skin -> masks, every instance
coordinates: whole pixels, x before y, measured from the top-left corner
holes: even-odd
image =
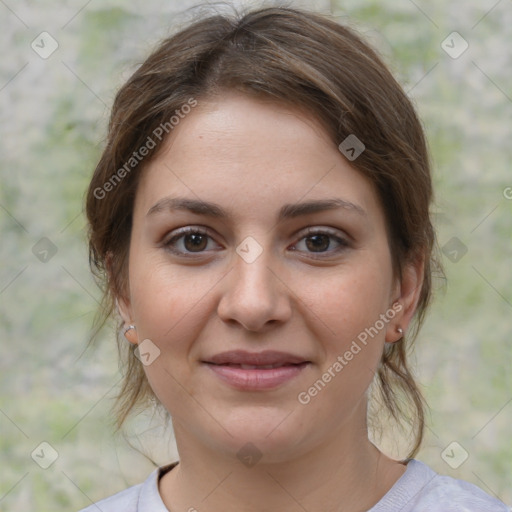
[[[367,392],[386,344],[399,340],[398,326],[406,331],[416,306],[421,285],[422,262],[407,265],[401,280],[394,276],[383,211],[372,183],[353,168],[315,118],[299,110],[234,93],[202,102],[173,130],[163,151],[146,167],[136,194],[129,259],[129,288],[125,297],[119,297],[119,309],[126,323],[137,325],[127,336],[133,344],[149,338],[161,353],[144,371],[156,396],[172,417],[181,464],[161,478],[159,491],[168,510],[249,511],[365,511],[375,504],[405,471],[405,465],[384,455],[368,440],[366,422]],[[273,349],[296,354],[312,362],[298,376],[275,389],[264,391],[238,391],[225,383],[200,361],[232,348],[256,352]],[[345,352],[360,333],[398,302],[403,308],[306,406],[298,402],[298,393],[305,391]],[[184,210],[161,209],[147,214],[156,203],[169,196],[214,202],[229,212],[227,218],[219,219]],[[362,209],[340,207],[277,222],[277,214],[284,204],[335,198],[343,199]],[[235,250],[248,235],[255,239],[263,252],[249,264]],[[199,250],[185,236],[165,246],[186,225],[208,231]],[[237,457],[237,452],[250,441],[263,456],[254,467],[246,467]],[[327,227],[335,236],[320,237],[318,250],[306,228],[324,232]]]

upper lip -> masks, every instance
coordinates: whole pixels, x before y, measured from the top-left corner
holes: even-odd
[[[276,351],[250,352],[239,350],[233,350],[220,353],[210,357],[203,362],[221,365],[229,364],[252,365],[260,366],[270,365],[301,364],[299,363],[310,362],[303,357],[284,352]]]

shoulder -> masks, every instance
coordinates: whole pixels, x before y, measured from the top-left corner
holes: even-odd
[[[432,512],[438,510],[444,512],[511,512],[511,509],[498,499],[488,494],[477,486],[465,481],[446,476],[440,475],[432,471],[433,477],[418,496],[417,505],[413,510],[419,512]]]
[[[125,512],[137,512],[138,508],[138,502],[143,484],[139,484],[122,491],[110,497],[94,503],[79,512],[97,512],[99,508],[103,512],[112,512],[122,510]]]
[[[468,482],[447,476],[439,475],[424,463],[413,459],[409,461],[406,471],[393,487],[376,506],[368,512],[388,512],[400,510],[400,512],[511,512],[512,510],[502,502],[486,493],[478,487]]]
[[[173,465],[155,469],[148,477],[145,482],[131,487],[101,501],[94,503],[80,511],[81,512],[111,512],[168,512],[160,496],[158,489],[158,480],[160,475],[172,469],[177,463],[171,464]]]

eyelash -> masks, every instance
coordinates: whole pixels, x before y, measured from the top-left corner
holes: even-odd
[[[310,227],[302,235],[295,245],[296,245],[301,241],[316,235],[326,235],[340,245],[336,250],[329,250],[321,252],[309,252],[308,254],[314,259],[321,259],[325,258],[324,254],[327,256],[332,256],[332,254],[336,254],[348,248],[350,244],[346,239],[342,238],[330,229],[326,228],[319,229]],[[204,254],[207,251],[191,252],[187,252],[175,250],[173,246],[178,240],[183,239],[186,235],[195,234],[205,236],[213,239],[205,228],[188,226],[180,229],[171,237],[164,241],[163,245],[165,249],[176,255],[189,258],[195,258]],[[296,249],[291,250],[296,251]]]

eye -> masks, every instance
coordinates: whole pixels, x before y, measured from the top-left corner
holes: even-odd
[[[212,250],[216,247],[220,247],[216,244],[213,243],[214,247],[211,246],[212,238],[207,231],[201,228],[189,226],[171,233],[169,237],[163,242],[163,245],[166,249],[175,254],[180,255],[200,254],[208,250]]]
[[[293,246],[291,250],[296,250],[320,255],[322,254],[333,255],[347,248],[349,244],[347,240],[339,236],[338,232],[334,232],[325,228],[321,229],[309,228],[304,236]],[[323,257],[321,256],[313,256],[316,257]]]

